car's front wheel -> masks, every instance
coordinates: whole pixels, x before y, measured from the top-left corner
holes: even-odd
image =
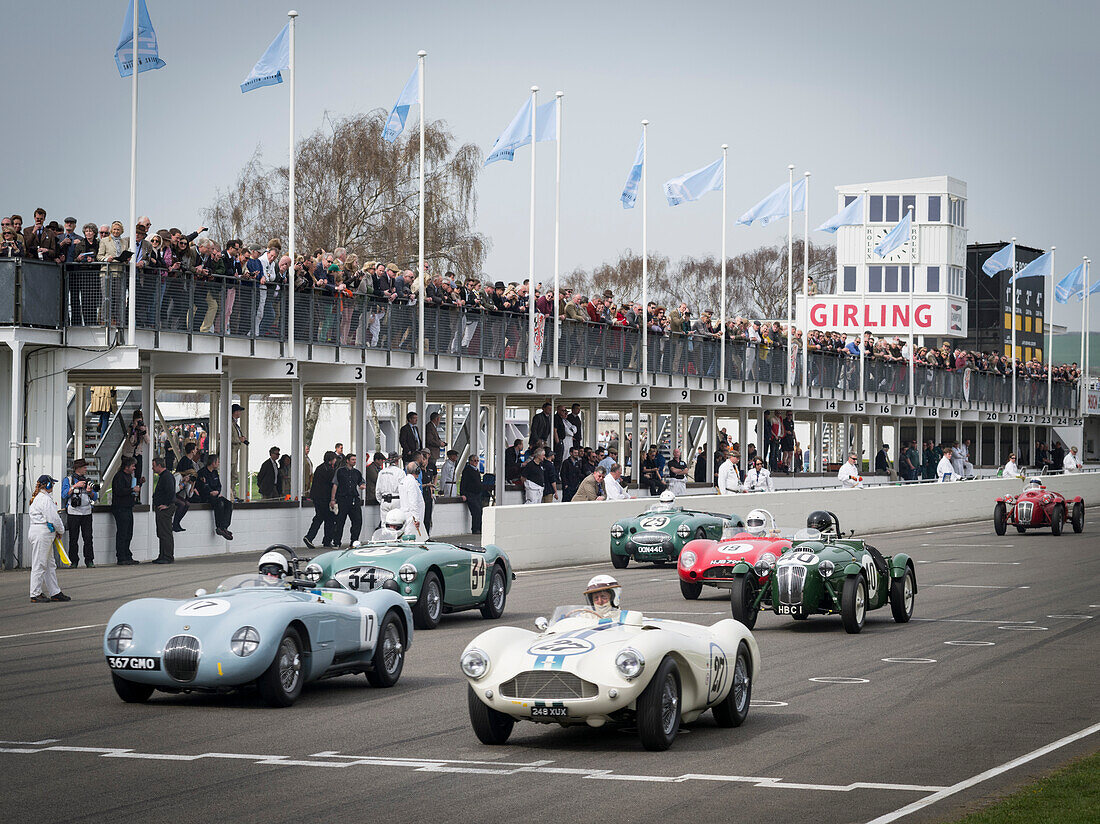
[[[628,555],[622,555],[612,551],[610,553],[610,557],[612,565],[615,569],[624,569],[628,566],[630,559]]]
[[[905,623],[909,621],[912,615],[914,607],[915,585],[915,578],[912,570],[907,568],[902,578],[891,579],[890,585],[889,598],[891,609],[894,619],[898,623]]]
[[[405,635],[399,618],[392,611],[384,619],[379,631],[374,654],[372,658],[372,669],[366,672],[367,681],[374,687],[387,688],[394,686],[398,681],[402,672],[405,658]]]
[[[730,595],[732,617],[740,622],[750,629],[754,628],[759,612],[759,606],[756,602],[757,596],[756,586],[747,575],[742,574],[734,577]]]
[[[302,658],[302,643],[298,632],[292,627],[288,627],[276,649],[273,661],[256,682],[263,702],[274,707],[290,707],[300,695],[303,685]]]
[[[1083,502],[1074,502],[1072,513],[1072,525],[1074,533],[1079,533],[1083,532],[1085,515],[1085,510]]]
[[[681,593],[683,597],[688,600],[697,600],[701,593],[703,584],[696,582],[688,582],[681,579],[680,584]]]
[[[477,737],[483,744],[492,745],[504,744],[509,737],[515,723],[513,718],[490,707],[483,703],[478,697],[472,686],[468,686],[468,709],[472,727]]]
[[[719,727],[740,727],[746,719],[749,711],[751,696],[751,668],[750,657],[743,642],[738,648],[737,654],[733,667],[731,688],[726,698],[712,708],[712,714]]]
[[[117,694],[124,702],[131,703],[143,703],[147,701],[155,690],[154,686],[147,684],[130,681],[120,677],[116,673],[112,673],[112,680],[114,688]]]
[[[1007,516],[1006,507],[1003,502],[998,502],[995,506],[993,517],[993,522],[995,533],[999,536],[1005,535],[1007,526]]]
[[[671,746],[679,730],[681,714],[681,689],[678,669],[672,658],[666,657],[658,667],[654,676],[638,698],[636,715],[638,732],[644,748],[651,751],[665,751]]]
[[[1059,536],[1063,533],[1065,518],[1065,508],[1063,504],[1057,504],[1053,507],[1051,519],[1051,531],[1054,536]]]
[[[488,619],[497,619],[502,616],[505,608],[507,593],[505,574],[502,568],[498,565],[494,565],[490,578],[485,602],[480,609],[482,616]]]
[[[841,602],[841,613],[842,621],[845,631],[851,634],[859,633],[863,627],[866,613],[867,601],[867,586],[864,578],[861,574],[846,578],[843,587]]]
[[[443,607],[443,590],[438,574],[433,570],[429,570],[425,576],[420,595],[413,608],[414,626],[418,629],[435,629],[439,623]]]

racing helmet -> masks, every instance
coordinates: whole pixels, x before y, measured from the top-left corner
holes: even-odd
[[[589,606],[601,613],[619,608],[621,597],[621,585],[612,577],[608,575],[597,575],[589,581],[584,593]],[[606,590],[610,595],[610,607],[597,607],[593,601],[593,594]]]
[[[1041,479],[1038,477],[1030,477],[1027,482],[1028,488],[1035,489],[1039,489],[1043,488]]]
[[[662,492],[659,498],[660,503],[665,504],[671,504],[675,502],[675,494],[670,490],[666,490]]]
[[[385,526],[397,530],[402,530],[406,521],[406,517],[401,509],[397,508],[390,510],[387,514],[385,520]]]
[[[279,578],[289,575],[290,570],[288,562],[284,555],[277,551],[268,551],[263,554],[259,560],[258,566],[258,570],[261,575],[268,575]]]
[[[817,510],[810,513],[805,524],[808,529],[815,529],[824,534],[829,534],[833,532],[833,516],[829,511]]]
[[[762,536],[766,530],[768,513],[760,509],[754,509],[748,513],[745,522],[744,531],[754,536]]]

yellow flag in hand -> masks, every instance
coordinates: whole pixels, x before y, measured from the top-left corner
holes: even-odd
[[[67,566],[71,566],[72,563],[67,554],[59,536],[55,536],[54,541],[54,546],[58,554],[61,563]]]

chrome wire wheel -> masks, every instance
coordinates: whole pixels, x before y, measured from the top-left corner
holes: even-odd
[[[289,637],[284,637],[280,644],[279,651],[279,676],[283,689],[288,693],[293,693],[300,677],[301,665],[299,650],[293,639]]]
[[[427,582],[424,596],[426,600],[427,612],[433,621],[438,621],[441,613],[442,601],[437,581],[433,579]]]
[[[491,582],[490,597],[495,611],[503,611],[505,592],[505,587],[503,577],[499,575],[494,575]]]
[[[674,674],[668,672],[662,686],[661,705],[661,718],[662,728],[665,734],[670,736],[677,729],[679,718],[678,710],[679,700],[677,681]]]
[[[733,675],[733,684],[731,688],[734,693],[734,700],[735,708],[738,714],[743,714],[746,710],[749,699],[749,690],[750,682],[746,664],[743,656],[738,656],[736,662]]]
[[[387,624],[382,642],[383,652],[382,660],[387,673],[391,675],[400,668],[404,651],[399,630],[396,623],[391,622]]]

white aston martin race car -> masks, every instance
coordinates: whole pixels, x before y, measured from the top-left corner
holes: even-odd
[[[590,605],[557,607],[550,620],[537,618],[538,633],[515,627],[496,627],[481,634],[464,649],[459,663],[468,680],[468,708],[474,732],[484,744],[502,744],[508,739],[516,720],[573,725],[635,724],[645,749],[665,750],[673,743],[682,721],[689,724],[710,708],[719,727],[739,727],[748,715],[752,680],[760,668],[759,648],[749,629],[735,620],[722,620],[709,627],[680,621],[647,618],[640,612],[615,609],[602,615]]]

